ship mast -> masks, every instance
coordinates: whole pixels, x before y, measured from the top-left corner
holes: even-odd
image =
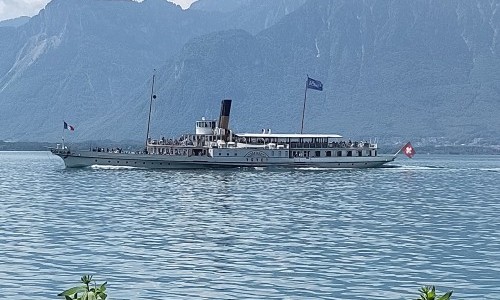
[[[304,119],[306,106],[307,92],[308,88],[309,76],[307,74],[307,77],[308,79],[306,80],[305,89],[303,105],[302,115],[301,128],[300,134],[303,134],[304,123]]]
[[[154,68],[154,73],[153,73],[151,90],[150,103],[149,108],[148,121],[146,139],[146,150],[147,152],[148,139],[149,141],[150,124],[152,108],[152,105],[153,99],[156,99],[156,95],[154,95],[154,91],[155,75],[156,70]]]

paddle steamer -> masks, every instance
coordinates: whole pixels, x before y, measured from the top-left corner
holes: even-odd
[[[368,168],[379,167],[395,159],[397,155],[379,155],[376,143],[365,141],[350,141],[337,134],[322,134],[272,133],[270,129],[264,129],[259,133],[236,133],[229,129],[229,120],[232,100],[222,100],[219,120],[208,120],[203,118],[195,122],[195,134],[185,134],[176,139],[152,139],[148,137],[145,149],[141,151],[131,152],[126,152],[119,149],[110,149],[96,148],[85,150],[73,150],[63,144],[51,149],[52,153],[62,158],[67,168],[84,167],[96,165],[136,167],[140,168],[171,169],[225,168],[256,167],[298,168],[307,167],[334,168]]]

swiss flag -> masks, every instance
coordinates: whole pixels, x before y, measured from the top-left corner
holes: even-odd
[[[409,141],[402,149],[402,150],[407,157],[412,158],[416,153],[415,149],[413,147]]]

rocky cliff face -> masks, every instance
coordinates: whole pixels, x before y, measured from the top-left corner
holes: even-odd
[[[458,143],[476,138],[500,139],[500,53],[498,31],[500,24],[500,1],[466,0],[398,0],[309,0],[302,5],[301,1],[272,1],[266,6],[255,0],[240,1],[234,6],[214,7],[206,0],[186,11],[160,0],[147,0],[142,3],[127,1],[99,1],[53,0],[42,13],[19,28],[0,28],[0,139],[56,140],[60,135],[62,119],[78,126],[72,139],[142,139],[144,134],[152,68],[158,68],[152,131],[154,135],[167,135],[193,130],[194,120],[202,116],[217,118],[219,101],[224,98],[234,99],[231,124],[238,132],[271,128],[275,131],[295,132],[299,130],[306,75],[324,82],[324,92],[308,91],[305,130],[309,132],[332,132],[354,137],[447,139]],[[262,11],[275,12],[274,20]]]
[[[244,27],[237,13],[226,14],[192,10],[183,11],[180,7],[163,0],[146,0],[141,3],[130,1],[103,1],[55,0],[26,24],[18,28],[0,27],[0,122],[0,139],[17,140],[54,139],[61,134],[60,125],[63,119],[78,125],[78,130],[73,137],[78,139],[93,138],[120,138],[128,135],[128,128],[122,123],[121,129],[103,133],[101,124],[111,120],[116,121],[115,116],[129,109],[124,103],[141,101],[144,95],[133,96],[136,90],[144,91],[144,86],[155,68],[160,68],[176,55],[186,42],[191,38],[227,28]],[[256,32],[264,28],[264,15],[255,27],[249,28]],[[140,125],[129,120],[126,125],[134,127]],[[141,131],[144,116],[140,116]],[[251,26],[245,22],[246,27]]]
[[[450,141],[461,143],[474,138],[499,139],[500,119],[496,116],[500,111],[500,69],[498,31],[500,25],[498,1],[330,1],[312,0],[268,29],[254,36],[241,32],[219,33],[189,42],[184,48],[179,58],[169,69],[163,92],[178,103],[179,111],[169,105],[157,107],[159,111],[173,111],[183,118],[191,119],[189,114],[183,114],[182,109],[192,109],[200,115],[209,104],[197,110],[191,104],[204,95],[215,104],[217,99],[232,96],[235,100],[233,126],[243,131],[270,128],[281,131],[299,131],[299,127],[306,74],[324,82],[324,92],[309,91],[306,115],[306,130],[316,132],[335,131],[351,136],[418,138],[445,137]],[[159,120],[167,119],[165,115],[160,115]]]
[[[257,33],[263,29],[269,28],[281,20],[285,16],[291,13],[304,4],[307,0],[275,0],[271,1],[267,0],[205,0],[194,2],[189,9],[209,12],[222,13],[221,18],[226,24],[225,29],[234,28],[230,25],[236,21],[239,25],[235,28],[243,29],[253,34]]]

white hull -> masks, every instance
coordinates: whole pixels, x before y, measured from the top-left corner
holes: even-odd
[[[76,168],[87,167],[95,165],[110,166],[120,166],[153,169],[189,169],[255,167],[294,168],[314,167],[321,168],[372,168],[379,167],[394,160],[396,156],[356,157],[336,157],[304,158],[272,157],[249,159],[250,156],[242,155],[238,157],[180,156],[149,154],[137,154],[79,151],[68,153],[54,151],[53,153],[62,158],[67,168]],[[253,150],[248,150],[249,153]]]

